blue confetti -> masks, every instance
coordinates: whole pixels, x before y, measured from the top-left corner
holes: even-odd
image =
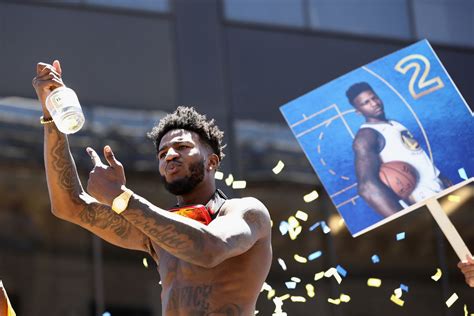
[[[461,169],[458,169],[459,176],[463,179],[466,180],[468,179],[467,174],[464,168],[459,168]]]
[[[288,232],[289,228],[289,223],[285,221],[281,221],[283,222],[280,222],[279,229],[281,234],[284,235]]]
[[[110,316],[112,315],[108,312],[105,312],[101,315],[104,316]]]
[[[308,260],[312,261],[313,260],[317,259],[318,258],[322,255],[322,252],[321,251],[317,251],[313,253],[308,256]]]
[[[402,291],[408,292],[409,291],[409,287],[407,286],[408,285],[400,284],[400,289],[401,287]]]
[[[319,226],[320,226],[321,222],[316,222],[316,223],[312,225],[309,229],[309,231],[313,231],[315,229]]]
[[[338,272],[342,277],[346,277],[347,276],[347,272],[342,266],[338,265],[337,264],[336,269]]]
[[[295,289],[296,287],[296,282],[285,282],[286,287],[289,289]]]
[[[396,240],[399,241],[405,239],[405,232],[400,232],[402,233],[398,233],[396,236]]]
[[[331,230],[329,226],[328,227],[325,221],[323,221],[321,222],[321,226],[323,230],[324,235],[325,234],[328,234]]]
[[[375,264],[380,262],[380,259],[378,255],[374,254],[371,258],[373,263]]]

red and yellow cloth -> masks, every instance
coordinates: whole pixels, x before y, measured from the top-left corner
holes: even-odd
[[[169,211],[173,212],[180,215],[200,222],[204,224],[204,225],[208,225],[212,220],[210,213],[207,207],[203,205],[199,204],[198,205],[182,206],[184,207],[174,208],[170,209]]]
[[[2,281],[0,281],[0,316],[16,316],[16,314],[13,309],[8,298],[6,291],[3,285]]]

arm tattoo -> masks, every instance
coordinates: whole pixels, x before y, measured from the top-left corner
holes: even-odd
[[[110,208],[104,205],[88,205],[80,212],[79,217],[83,223],[88,224],[94,227],[98,227],[102,229],[107,229],[109,228],[115,232],[115,234],[123,239],[129,237],[131,229],[131,225],[126,219],[121,216],[110,211]]]
[[[127,219],[131,223],[163,248],[178,256],[183,259],[191,262],[197,258],[202,257],[205,246],[205,238],[199,228],[194,227],[187,224],[172,220],[158,214],[148,206],[140,201],[132,198],[127,211],[123,214]]]
[[[48,135],[55,135],[57,141],[53,144],[51,149],[52,161],[52,169],[57,173],[58,185],[60,189],[65,191],[72,203],[76,205],[85,205],[79,195],[82,190],[73,159],[70,153],[67,138],[54,126],[48,126],[47,131]],[[97,203],[92,204],[86,204],[79,213],[79,218],[83,224],[87,224],[93,227],[97,227],[105,230],[109,229],[115,233],[120,238],[125,239],[129,237],[131,232],[132,226],[126,219],[110,210],[108,206]]]

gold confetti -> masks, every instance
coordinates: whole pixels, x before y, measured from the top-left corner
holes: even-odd
[[[234,181],[232,184],[232,188],[235,189],[242,189],[246,188],[246,181],[242,180],[240,181]]]
[[[337,299],[328,298],[328,302],[334,304],[334,305],[338,305],[342,302],[341,301],[339,298]]]
[[[298,210],[295,216],[297,218],[303,221],[307,221],[308,217],[308,214],[302,211]]]
[[[307,293],[308,297],[312,298],[313,297],[315,296],[314,287],[312,284],[306,284],[305,288],[306,288]]]
[[[394,303],[402,307],[403,307],[404,303],[404,301],[397,297],[395,296],[397,295],[392,294],[390,300]]]
[[[290,298],[290,294],[286,294],[277,298],[282,301],[283,301],[289,298]]]
[[[297,254],[294,255],[294,260],[300,263],[307,263],[307,259],[304,257],[300,256]]]
[[[145,268],[148,268],[148,265],[147,258],[143,258],[143,261],[142,261]]]
[[[448,195],[448,199],[450,202],[454,202],[459,203],[461,200],[460,196],[454,195]]]
[[[458,295],[455,293],[454,292],[451,296],[446,302],[447,307],[450,308],[458,299]]]
[[[350,296],[345,294],[341,294],[340,297],[340,301],[346,303],[350,301],[351,300]]]
[[[437,282],[442,276],[442,271],[438,268],[437,267],[437,271],[435,275],[431,276],[432,279]]]
[[[277,164],[272,170],[274,174],[279,174],[283,169],[285,165],[280,159]]]
[[[367,285],[371,287],[380,287],[382,282],[380,279],[374,278],[369,278],[367,282]]]
[[[319,280],[323,278],[325,273],[323,270],[322,272],[316,273],[314,277],[315,282],[316,281]]]
[[[267,298],[269,300],[276,295],[276,291],[274,289],[270,289],[272,290],[268,291]]]
[[[302,231],[302,226],[299,226],[295,228],[293,228],[290,226],[288,231],[290,239],[293,240],[295,240],[297,237]]]
[[[319,196],[318,192],[315,190],[314,190],[308,194],[306,194],[303,198],[306,203],[309,203],[317,199]]]
[[[294,216],[290,216],[288,219],[288,223],[290,227],[295,228],[299,226],[300,226],[300,224],[298,220]]]
[[[226,177],[225,182],[227,186],[231,186],[234,180],[233,175],[231,174],[229,174],[227,178]]]
[[[292,302],[299,302],[303,303],[307,301],[306,300],[304,297],[300,296],[291,296],[291,298],[290,298]]]
[[[224,173],[220,172],[221,171],[216,171],[215,174],[215,179],[218,180],[223,180],[224,176]]]

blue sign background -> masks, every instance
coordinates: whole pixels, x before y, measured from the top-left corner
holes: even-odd
[[[364,81],[370,84],[384,104],[386,117],[401,122],[413,134],[427,154],[431,155],[436,167],[455,184],[463,181],[457,171],[463,167],[469,177],[474,174],[474,141],[473,114],[465,102],[427,41],[424,40],[355,70],[300,97],[282,106],[280,110],[345,222],[350,232],[354,235],[374,225],[384,218],[367,205],[363,199],[358,197],[352,146],[353,137],[365,120],[363,116],[358,114],[347,100],[345,92],[352,84]],[[409,63],[418,64],[419,76],[414,79],[416,67],[409,68],[405,74],[397,70],[396,66],[404,58],[409,58],[403,64],[405,69]],[[434,89],[416,99],[409,90],[410,80],[416,80],[412,90],[416,93]],[[426,70],[426,87],[419,87],[419,78]],[[438,77],[444,86],[436,90],[437,83],[428,81]]]

